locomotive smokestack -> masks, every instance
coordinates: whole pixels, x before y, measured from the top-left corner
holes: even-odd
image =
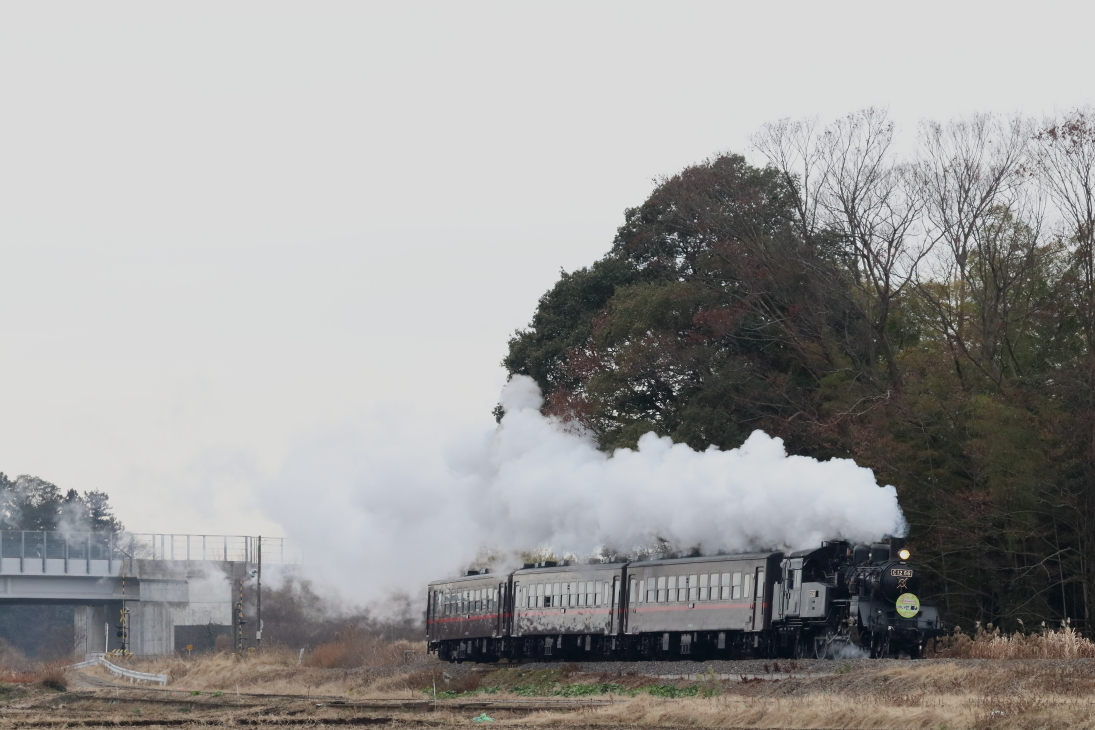
[[[905,537],[889,537],[890,553],[890,558],[895,559],[899,556],[900,552],[905,546]]]

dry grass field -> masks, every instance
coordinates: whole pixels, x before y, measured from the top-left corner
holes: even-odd
[[[719,728],[832,728],[956,730],[960,728],[1095,728],[1095,646],[1068,629],[1007,637],[987,627],[973,635],[944,641],[933,657],[919,661],[816,661],[797,663],[737,662],[736,676],[719,663],[681,677],[674,664],[459,666],[441,664],[423,655],[423,646],[407,642],[372,642],[357,637],[353,646],[317,651],[302,657],[299,652],[271,649],[241,658],[227,654],[126,661],[132,668],[169,675],[167,687],[131,685],[99,668],[76,672],[54,665],[3,671],[0,682],[0,727],[110,727],[348,725],[384,724],[394,727],[465,727],[484,724],[542,727],[637,728],[672,727]]]

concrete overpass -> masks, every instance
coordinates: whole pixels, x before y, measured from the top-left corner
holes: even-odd
[[[240,582],[251,583],[249,575],[258,565],[260,550],[263,565],[299,563],[299,557],[282,538],[260,538],[248,536],[0,531],[0,604],[66,604],[75,606],[75,652],[88,653],[120,648],[120,639],[114,635],[123,605],[128,609],[129,651],[141,655],[169,655],[190,645],[198,649],[212,649],[218,636],[233,634],[233,605],[238,599]]]

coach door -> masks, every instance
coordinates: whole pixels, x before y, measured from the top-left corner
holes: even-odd
[[[506,583],[498,583],[495,591],[496,595],[495,607],[496,611],[495,624],[493,636],[505,636],[505,627],[504,622],[507,611],[507,600]]]
[[[754,599],[753,604],[754,609],[753,613],[752,630],[757,631],[767,628],[767,624],[765,620],[766,613],[766,609],[769,603],[769,598],[766,594],[765,577],[765,568],[758,568],[755,570],[753,595]]]
[[[614,576],[612,583],[612,601],[610,611],[610,629],[609,633],[613,635],[617,634],[619,629],[620,615],[620,580],[619,576]]]

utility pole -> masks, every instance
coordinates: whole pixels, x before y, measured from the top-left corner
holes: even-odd
[[[238,580],[238,600],[235,606],[236,644],[237,654],[242,657],[244,649],[244,631],[243,627],[246,622],[244,616],[244,609],[243,592],[244,582],[242,578]]]
[[[262,537],[258,535],[257,558],[257,595],[256,599],[257,605],[256,619],[257,623],[256,634],[256,648],[261,648],[262,632],[263,627],[261,610],[262,606],[261,600],[262,596],[261,574],[262,572]]]

